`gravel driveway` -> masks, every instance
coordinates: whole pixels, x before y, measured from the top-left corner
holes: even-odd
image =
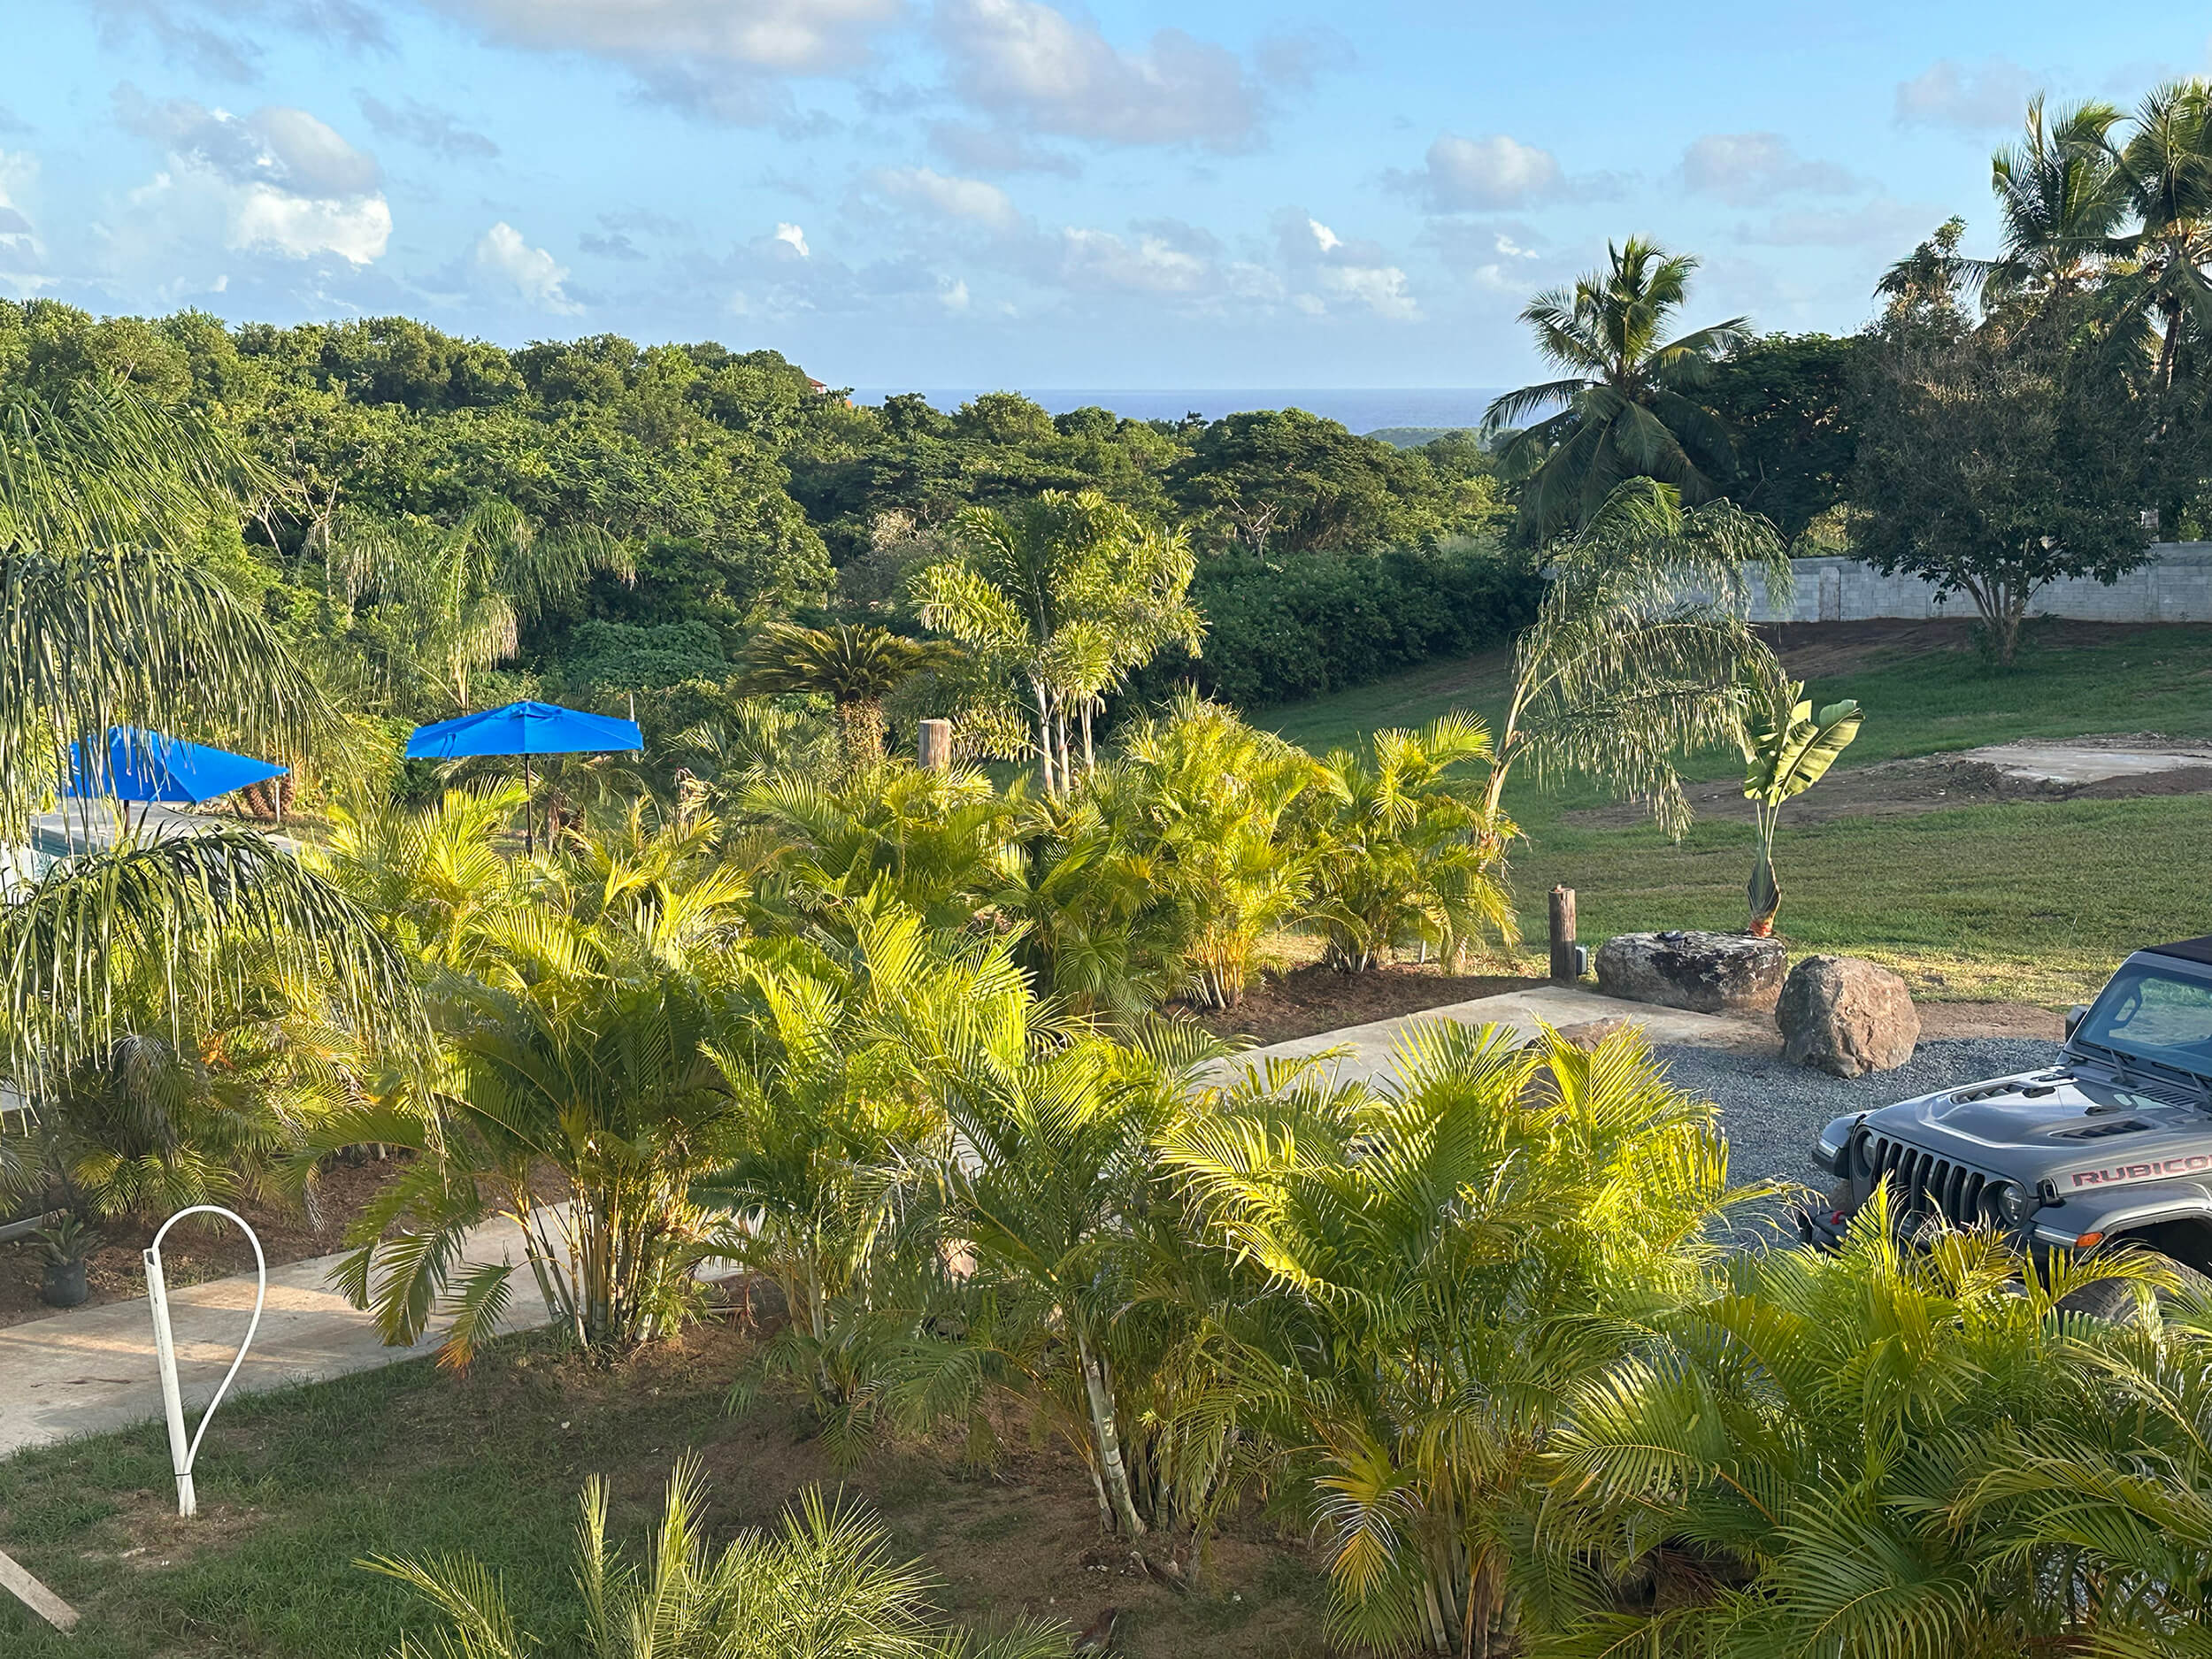
[[[1778,1176],[1824,1187],[1832,1180],[1812,1164],[1812,1148],[1822,1127],[1837,1117],[1984,1079],[2047,1067],[2058,1061],[2061,1045],[2040,1041],[2007,1038],[1925,1041],[1905,1067],[1847,1080],[1770,1058],[1708,1048],[1667,1045],[1655,1048],[1677,1087],[1712,1099],[1723,1109],[1723,1125],[1730,1143],[1732,1178],[1738,1182]]]

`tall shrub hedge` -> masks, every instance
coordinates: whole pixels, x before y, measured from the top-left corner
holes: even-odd
[[[1469,541],[1382,551],[1304,552],[1276,562],[1247,553],[1203,559],[1192,583],[1191,595],[1208,620],[1202,658],[1194,663],[1175,651],[1149,665],[1131,690],[1150,699],[1187,680],[1240,709],[1259,708],[1360,685],[1438,657],[1468,655],[1504,642],[1532,618],[1540,588],[1531,561],[1491,543]]]

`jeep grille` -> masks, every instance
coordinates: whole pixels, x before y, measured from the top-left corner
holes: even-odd
[[[1893,1217],[1900,1222],[1914,1217],[1939,1217],[1954,1226],[1965,1227],[1985,1225],[1990,1218],[1983,1213],[1981,1199],[1989,1179],[1982,1172],[1918,1148],[1879,1135],[1863,1140],[1855,1151],[1862,1184],[1870,1191],[1886,1177],[1890,1180]]]

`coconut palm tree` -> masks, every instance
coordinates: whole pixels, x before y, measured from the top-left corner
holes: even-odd
[[[2133,129],[2118,152],[2118,165],[2128,211],[2138,228],[2110,242],[2111,252],[2133,266],[2129,289],[2160,323],[2160,337],[2153,383],[2161,393],[2172,388],[2185,341],[2212,320],[2212,284],[2205,272],[2212,258],[2212,84],[2188,80],[2162,86],[2145,99],[2133,118]]]
[[[968,508],[951,529],[960,555],[918,572],[911,586],[926,626],[958,641],[971,652],[961,723],[971,741],[1008,756],[1035,755],[1048,795],[1064,795],[1095,762],[1091,726],[1107,692],[1171,644],[1195,655],[1204,633],[1204,621],[1186,596],[1195,565],[1185,533],[1152,526],[1096,491],[1047,493],[1006,508]]]
[[[1686,750],[1734,744],[1739,733],[1739,687],[1747,671],[1774,679],[1779,665],[1747,620],[1752,578],[1787,589],[1791,565],[1770,523],[1724,501],[1686,509],[1675,489],[1645,479],[1618,485],[1583,528],[1549,549],[1548,580],[1537,618],[1516,641],[1512,685],[1481,810],[1496,816],[1510,771],[1525,761],[1547,775],[1579,772],[1647,804],[1663,830],[1678,837],[1691,818],[1676,762]]]
[[[1516,931],[1510,895],[1502,879],[1498,849],[1515,833],[1512,825],[1482,818],[1483,787],[1457,769],[1494,761],[1487,727],[1474,717],[1455,710],[1419,731],[1387,730],[1373,733],[1367,753],[1337,749],[1324,759],[1313,809],[1317,882],[1311,916],[1324,932],[1325,959],[1342,971],[1358,972],[1376,965],[1398,946],[1416,941],[1455,964],[1483,933],[1510,941]]]
[[[863,770],[884,759],[886,734],[885,700],[918,672],[949,665],[959,654],[947,642],[913,641],[874,625],[836,624],[821,630],[773,623],[765,627],[749,648],[749,666],[743,681],[746,689],[757,695],[812,693],[826,695],[834,706],[849,767]]]
[[[1609,269],[1588,273],[1572,288],[1540,294],[1521,314],[1536,334],[1539,355],[1562,376],[1496,398],[1486,412],[1486,426],[1494,432],[1555,411],[1514,434],[1500,457],[1507,467],[1528,469],[1521,496],[1524,520],[1540,541],[1583,524],[1624,479],[1652,478],[1673,487],[1691,503],[1716,495],[1730,465],[1731,440],[1718,416],[1696,399],[1717,360],[1752,338],[1747,319],[1736,318],[1671,339],[1665,337],[1700,261],[1688,255],[1671,255],[1639,235],[1617,247],[1609,243]]]
[[[623,1565],[607,1537],[611,1491],[595,1478],[583,1490],[574,1573],[585,1641],[597,1659],[657,1659],[714,1655],[763,1659],[1055,1659],[1069,1651],[1066,1628],[1029,1622],[988,1639],[932,1623],[929,1579],[916,1565],[895,1561],[882,1525],[856,1508],[832,1507],[816,1488],[804,1490],[774,1530],[741,1529],[717,1553],[709,1546],[706,1483],[696,1457],[686,1456],[672,1471],[642,1572]],[[498,1577],[471,1556],[425,1558],[377,1556],[358,1564],[411,1588],[442,1617],[440,1651],[453,1659],[523,1659],[547,1650],[541,1640],[520,1630]],[[394,1659],[406,1659],[425,1650],[404,1640]]]
[[[2003,251],[1993,265],[1977,270],[2000,292],[2017,292],[2039,300],[2067,298],[2093,281],[2111,257],[2110,240],[2127,216],[2127,186],[2111,136],[2122,118],[2116,107],[2093,100],[2061,110],[2047,121],[2044,98],[2038,94],[2029,104],[2023,139],[1992,157],[1992,178],[2002,219]]]

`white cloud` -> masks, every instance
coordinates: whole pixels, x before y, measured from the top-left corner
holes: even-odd
[[[1063,231],[1060,275],[1071,287],[1108,288],[1156,296],[1196,294],[1210,286],[1212,273],[1210,261],[1156,232],[1139,234],[1131,241],[1108,232],[1070,227]]]
[[[902,0],[430,0],[434,8],[469,22],[505,43],[551,51],[581,51],[637,65],[679,62],[744,66],[782,73],[815,73],[856,65],[866,58],[871,36],[902,16]]]
[[[1175,28],[1159,30],[1141,50],[1125,50],[1110,42],[1094,26],[1078,22],[1040,0],[941,0],[934,16],[937,35],[951,63],[955,87],[972,105],[1017,120],[1031,130],[1120,144],[1143,145],[1198,142],[1219,149],[1235,149],[1250,141],[1260,120],[1263,88],[1233,51]]]
[[[105,44],[125,43],[142,35],[153,41],[165,62],[183,62],[219,79],[247,82],[257,76],[265,50],[262,40],[277,28],[303,33],[344,50],[380,49],[391,43],[379,8],[368,0],[86,0]]]
[[[1390,321],[1413,321],[1422,314],[1417,302],[1408,289],[1406,274],[1400,267],[1386,265],[1347,265],[1325,266],[1320,278],[1325,289],[1361,303],[1376,315]]]
[[[1386,176],[1392,185],[1411,195],[1433,211],[1445,212],[1507,209],[1555,197],[1563,193],[1566,183],[1558,160],[1548,151],[1501,134],[1476,139],[1445,133],[1429,146],[1422,170],[1412,173],[1394,171]]]
[[[153,104],[126,86],[117,94],[117,111],[126,126],[165,145],[170,166],[131,197],[141,211],[170,221],[181,234],[195,234],[211,213],[222,223],[224,246],[240,251],[273,251],[296,259],[330,252],[360,266],[383,256],[393,220],[376,161],[312,114],[293,107],[269,105],[243,117],[182,99]]]
[[[22,204],[36,180],[38,167],[37,158],[27,152],[0,150],[0,284],[26,297],[55,281],[45,271],[45,248]]]
[[[1901,125],[1941,126],[1974,133],[2016,127],[2024,119],[2026,104],[2039,88],[2039,78],[2024,67],[2000,56],[1992,56],[1973,65],[1946,58],[1936,63],[1920,75],[1897,85],[1894,117]]]
[[[1711,196],[1735,205],[1749,205],[1783,194],[1844,195],[1863,188],[1862,182],[1839,165],[1801,158],[1785,136],[1770,132],[1704,134],[1687,146],[1679,168],[1684,183],[1693,193]]]
[[[870,183],[875,193],[898,204],[921,209],[939,218],[978,223],[995,229],[1008,230],[1019,223],[1019,216],[1005,190],[982,180],[941,173],[928,167],[879,169],[871,176]]]
[[[557,315],[579,315],[584,308],[567,295],[564,285],[570,273],[545,250],[530,246],[517,229],[503,219],[488,229],[478,242],[474,253],[475,267],[531,303]]]
[[[940,301],[949,311],[964,312],[969,309],[971,302],[970,293],[964,280],[956,279],[949,285],[940,291]]]
[[[1341,240],[1327,227],[1310,217],[1307,221],[1309,228],[1320,251],[1325,254],[1341,246]]]
[[[780,222],[774,227],[773,239],[792,248],[801,258],[810,257],[810,250],[803,228],[795,223]]]
[[[981,127],[966,122],[933,122],[927,130],[931,147],[955,165],[974,171],[994,173],[1041,172],[1075,176],[1081,169],[1073,158],[1055,150],[1039,148],[1023,134],[1002,127]]]

